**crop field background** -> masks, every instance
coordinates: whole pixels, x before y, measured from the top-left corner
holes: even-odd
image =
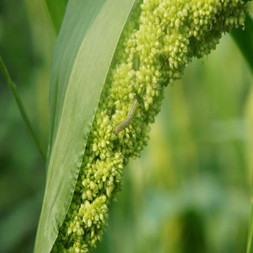
[[[149,145],[143,151],[140,158],[131,161],[124,171],[124,180],[122,190],[111,207],[109,223],[102,241],[93,253],[154,253],[172,252],[177,253],[232,253],[245,252],[247,241],[250,210],[251,176],[253,165],[253,79],[251,70],[231,36],[225,35],[216,49],[210,56],[200,60],[195,60],[190,64],[181,80],[166,88],[163,106],[161,112],[152,126]],[[5,82],[0,75],[0,252],[32,252],[34,244],[46,177],[45,166],[21,118],[14,100]],[[21,0],[0,0],[0,50],[17,85],[31,119],[39,136],[44,149],[46,149],[48,134],[48,116],[49,112],[48,99],[51,57],[56,36],[53,30],[43,1]]]

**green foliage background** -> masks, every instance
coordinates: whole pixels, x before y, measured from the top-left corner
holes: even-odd
[[[252,133],[253,123],[253,104],[252,75],[246,61],[232,39],[227,35],[222,40],[216,51],[207,58],[194,61],[187,70],[182,80],[167,88],[162,111],[152,128],[149,146],[143,151],[140,159],[133,161],[124,170],[124,184],[117,203],[113,203],[108,226],[103,241],[94,252],[126,253],[133,252],[139,253],[168,252],[178,253],[205,252],[244,252],[246,247],[248,223],[250,210],[250,196],[251,170],[253,166],[253,137]],[[45,167],[20,116],[15,103],[3,79],[0,78],[0,252],[32,252],[46,177]],[[0,0],[0,50],[17,85],[29,114],[45,149],[48,135],[48,97],[50,66],[53,47],[56,35],[44,1],[22,0]]]

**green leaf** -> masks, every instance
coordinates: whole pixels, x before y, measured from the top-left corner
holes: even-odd
[[[251,70],[253,75],[253,22],[252,18],[248,15],[247,15],[245,23],[245,30],[237,29],[232,32],[232,36],[235,41],[237,45],[240,49]]]
[[[45,0],[49,14],[51,18],[54,28],[57,34],[59,32],[60,28],[64,15],[66,7],[68,0]]]
[[[248,15],[247,15],[245,23],[245,30],[243,31],[238,29],[232,32],[232,36],[237,45],[242,53],[250,68],[253,75],[253,19]],[[247,248],[246,252],[248,253],[252,253],[253,251],[252,243],[253,237],[253,204],[251,199],[251,211],[249,219],[248,237],[247,244]],[[253,193],[250,194],[253,196]]]
[[[50,252],[57,237],[59,228],[63,222],[71,202],[83,156],[88,136],[94,117],[99,100],[112,60],[116,47],[125,24],[136,0],[130,0],[126,1],[118,0],[70,0],[68,4],[60,33],[57,41],[53,59],[53,63],[51,75],[50,98],[50,108],[51,112],[50,123],[50,138],[48,158],[48,170],[45,194],[43,204],[37,235],[35,247],[35,252]]]
[[[249,221],[248,235],[247,244],[247,248],[246,252],[248,253],[252,253],[253,251],[252,247],[253,231],[253,207],[252,198],[251,200],[251,204],[250,202],[251,206],[250,209],[251,209]]]

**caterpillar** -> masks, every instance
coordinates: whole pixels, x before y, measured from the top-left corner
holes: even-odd
[[[138,105],[138,102],[136,98],[133,102],[129,112],[125,120],[120,123],[114,130],[114,133],[117,135],[123,130],[130,125],[131,122],[133,118],[135,112]]]

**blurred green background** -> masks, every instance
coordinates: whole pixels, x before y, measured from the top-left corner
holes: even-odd
[[[198,253],[211,252],[232,253],[245,252],[250,208],[250,196],[251,170],[253,166],[253,88],[253,79],[247,64],[231,37],[225,35],[216,51],[202,60],[194,60],[185,73],[184,78],[166,89],[162,110],[152,128],[149,145],[141,154],[141,158],[133,161],[124,169],[124,180],[122,190],[116,202],[111,205],[109,225],[102,241],[93,253],[168,253]],[[22,120],[12,96],[4,80],[0,77],[0,252],[32,252],[41,205],[46,175],[45,166]],[[51,57],[56,36],[43,0],[0,0],[0,51],[16,83],[29,115],[45,150],[47,144],[48,120],[49,108],[48,97]]]

